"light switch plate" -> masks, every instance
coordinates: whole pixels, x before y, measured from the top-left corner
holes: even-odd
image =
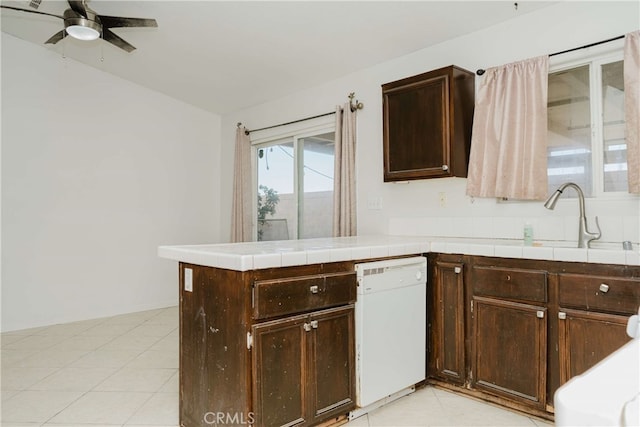
[[[193,273],[192,269],[188,268],[184,268],[184,290],[188,292],[193,292]]]

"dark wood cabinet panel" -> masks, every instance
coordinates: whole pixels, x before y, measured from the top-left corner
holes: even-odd
[[[454,66],[450,66],[382,85],[383,105],[384,181],[392,181],[456,176],[466,177],[470,149],[471,131],[475,96],[474,73]]]
[[[627,316],[591,312],[561,308],[559,314],[559,337],[558,342],[560,366],[560,383],[564,383],[576,375],[580,375],[626,343],[631,339],[626,332]]]
[[[245,301],[249,296],[248,288],[243,286],[240,273],[228,270],[215,269],[187,264],[180,264],[180,349],[179,370],[180,414],[181,426],[207,426],[206,414],[228,414],[247,420],[250,416],[250,356],[246,346],[246,340],[238,339],[246,336],[246,318],[248,311]],[[193,291],[184,291],[184,273],[187,268],[192,272]],[[228,286],[229,283],[240,284],[235,286]]]
[[[253,289],[254,318],[258,319],[275,317],[289,314],[298,313],[352,303],[356,301],[356,272],[345,272],[343,273],[333,273],[318,275],[255,281]]]
[[[308,412],[305,389],[306,381],[307,335],[304,326],[308,321],[308,316],[304,315],[278,321],[262,323],[253,327],[253,338],[254,342],[253,359],[254,384],[253,395],[256,426],[277,426],[301,424],[305,422]]]
[[[464,288],[464,264],[454,260],[444,261],[438,258],[429,260],[433,263],[433,274],[430,286],[432,290],[432,300],[429,304],[430,309],[428,313],[429,325],[429,362],[428,370],[430,376],[439,378],[455,384],[463,384],[466,378],[465,359],[465,311]]]
[[[473,271],[473,281],[472,286],[474,295],[500,298],[504,299],[529,302],[546,303],[547,299],[547,272],[543,271],[515,268],[474,266]]]
[[[513,302],[481,297],[474,297],[473,317],[474,321],[474,334],[473,385],[479,389],[515,400],[544,410],[546,402],[546,349],[547,341],[546,308]]]
[[[221,417],[230,425],[283,426],[308,426],[344,421],[349,411],[355,407],[355,317],[356,279],[354,261],[258,270],[242,272],[180,263],[180,425],[189,427],[210,425]],[[186,291],[185,278],[188,269],[193,288]]]
[[[312,401],[313,415],[314,420],[325,418],[328,414],[342,412],[353,407],[355,400],[355,347],[354,343],[355,331],[354,306],[328,310],[313,315],[312,320],[318,322],[312,326],[313,339],[309,350],[310,360],[310,368],[308,384],[311,391],[309,394]]]
[[[306,426],[320,422],[336,414],[345,413],[355,406],[355,346],[354,305],[340,307],[253,325],[254,349],[253,358],[255,425],[264,427],[297,425]]]
[[[640,278],[620,278],[608,276],[577,274],[560,274],[559,279],[559,304],[563,307],[569,307],[593,311],[627,314],[636,312],[640,299]]]

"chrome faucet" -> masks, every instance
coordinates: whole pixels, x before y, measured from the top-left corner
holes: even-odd
[[[585,204],[583,191],[581,189],[576,183],[568,182],[561,185],[547,200],[544,205],[544,207],[550,210],[554,209],[558,199],[563,192],[567,187],[571,187],[575,189],[578,195],[579,201],[580,216],[579,223],[578,247],[581,248],[590,247],[591,241],[599,239],[601,236],[601,230],[599,225],[597,215],[595,218],[596,226],[599,232],[595,233],[588,232],[587,222],[585,212]]]

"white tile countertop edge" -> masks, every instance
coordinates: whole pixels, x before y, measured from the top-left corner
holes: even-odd
[[[589,249],[570,247],[571,242],[537,242],[532,246],[524,246],[522,240],[500,239],[444,238],[424,236],[401,236],[374,235],[332,238],[216,244],[165,246],[158,247],[158,257],[193,264],[241,271],[342,261],[354,261],[375,258],[419,254],[431,252],[532,259],[628,265],[640,265],[640,253],[636,244],[632,250],[615,249],[612,244],[608,248]]]

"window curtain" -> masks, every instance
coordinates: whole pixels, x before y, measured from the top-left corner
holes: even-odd
[[[253,241],[253,221],[254,215],[252,199],[251,176],[251,145],[249,137],[244,126],[238,126],[236,131],[233,186],[232,216],[231,221],[231,242]]]
[[[625,120],[628,170],[628,189],[629,193],[640,194],[640,31],[636,31],[625,35],[624,52],[624,77],[625,99]]]
[[[476,98],[467,184],[467,192],[468,196],[507,198],[526,200],[541,200],[547,196],[547,126],[548,56],[544,56],[488,69],[478,91]]]
[[[334,237],[351,236],[356,235],[356,192],[355,159],[356,137],[356,112],[351,111],[350,104],[346,103],[342,106],[338,106],[336,110],[335,140],[334,187],[334,199],[333,232]]]

